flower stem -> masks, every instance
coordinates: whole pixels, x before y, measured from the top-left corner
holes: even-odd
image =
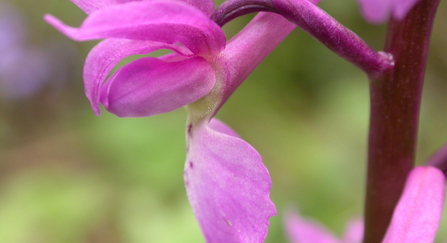
[[[365,228],[364,243],[380,243],[385,234],[395,206],[399,199],[407,176],[414,164],[421,96],[426,63],[427,52],[433,21],[439,0],[421,0],[402,21],[392,19],[389,24],[385,48],[385,52],[389,53],[394,57],[395,65],[378,76],[371,78],[370,86],[371,100],[368,165],[365,208]]]

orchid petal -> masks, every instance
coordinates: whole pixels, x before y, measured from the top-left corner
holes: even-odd
[[[79,29],[67,26],[51,15],[46,15],[45,20],[57,29],[71,38],[78,41],[82,41],[107,38],[120,38],[138,40],[150,40],[170,44],[181,43],[188,48],[194,53],[201,56],[214,55],[220,52],[225,47],[225,35],[219,26],[212,21],[201,11],[185,3],[174,1],[145,1],[141,2],[132,2],[113,6],[98,10],[89,15]]]
[[[288,212],[286,216],[286,231],[289,238],[290,242],[295,243],[339,243],[332,233],[323,226],[316,222],[315,221],[303,218],[296,213],[292,212]]]
[[[107,7],[119,4],[127,3],[129,2],[146,1],[144,0],[70,0],[75,4],[87,14],[89,14],[97,10]],[[208,0],[178,0],[178,1],[187,3],[199,9],[209,16],[212,12],[214,8],[214,4],[212,1]]]
[[[441,219],[445,193],[445,178],[442,172],[437,168],[429,166],[421,166],[413,169],[407,179],[403,193],[394,211],[391,222],[384,239],[382,243],[431,243],[434,241],[439,224]]]
[[[124,58],[128,56],[140,54],[147,54],[162,48],[166,49],[170,49],[182,54],[183,55],[193,55],[187,49],[181,46],[149,41],[132,41],[124,39],[106,39],[93,48],[87,57],[84,67],[84,76],[85,92],[87,97],[90,101],[95,114],[99,116],[100,114],[99,102],[100,98],[100,90],[106,78],[115,65]]]
[[[198,57],[175,62],[165,62],[159,59],[151,57],[145,57],[132,62],[119,69],[106,83],[103,87],[101,95],[101,101],[109,112],[121,117],[141,117],[150,116],[171,111],[179,108],[196,101],[204,96],[213,88],[215,81],[215,76],[211,65],[202,58]]]
[[[260,155],[246,142],[236,137],[230,136],[235,133],[222,123],[214,119],[211,126],[220,130],[213,130],[205,121],[190,128],[188,134],[189,144],[187,160],[184,173],[187,192],[192,207],[207,242],[213,243],[217,242],[234,243],[256,243],[265,241],[269,223],[268,218],[276,214],[276,208],[269,198],[269,193],[271,186],[271,180],[268,172],[262,162]]]

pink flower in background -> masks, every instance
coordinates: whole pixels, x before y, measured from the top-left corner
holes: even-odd
[[[383,243],[433,243],[441,220],[444,203],[445,193],[445,186],[446,180],[444,174],[438,168],[429,166],[421,166],[413,169],[407,179],[403,193],[394,211],[390,225],[384,238]]]
[[[4,3],[0,3],[0,93],[0,98],[12,100],[32,97],[42,89],[44,84],[50,79],[50,58],[43,50],[33,49],[29,48],[26,44],[26,28],[20,13],[11,5]]]
[[[419,0],[358,0],[364,17],[369,21],[373,23],[382,23],[386,21],[390,16],[394,17],[395,19],[402,20],[411,9]]]
[[[48,22],[73,39],[80,41],[106,38],[91,51],[86,60],[84,71],[85,90],[95,113],[100,114],[99,103],[103,104],[108,111],[122,117],[137,117],[150,116],[174,110],[187,105],[188,113],[187,137],[188,143],[184,176],[188,197],[207,242],[263,242],[266,236],[270,217],[276,214],[276,209],[269,197],[271,182],[269,174],[256,150],[238,137],[234,131],[213,117],[233,92],[253,70],[295,27],[281,16],[269,13],[260,14],[227,44],[221,28],[208,18],[214,6],[209,0],[181,1],[120,1],[116,0],[86,1],[79,0],[74,2],[89,15],[80,28],[68,27],[49,14],[45,17]],[[175,52],[161,57],[143,57],[127,64],[106,79],[114,66],[125,57],[138,54],[147,54],[160,49],[167,49]]]
[[[427,166],[415,167],[408,177],[403,193],[395,210],[388,230],[382,243],[433,243],[436,235],[442,215],[445,192],[445,177],[443,173],[435,167]],[[291,243],[361,243],[363,235],[363,226],[361,222],[357,220],[352,222],[348,227],[342,240],[337,239],[325,228],[313,221],[302,218],[298,215],[291,213],[286,215],[286,230]]]
[[[359,243],[362,241],[363,233],[363,221],[360,219],[355,219],[350,222],[347,227],[344,235],[341,239],[337,239],[329,230],[317,222],[310,219],[303,218],[298,214],[294,212],[288,212],[285,216],[285,222],[286,232],[290,243]]]
[[[50,88],[56,92],[60,91],[72,77],[71,72],[73,69],[73,65],[78,59],[76,51],[73,45],[63,41],[51,39],[46,39],[46,45],[37,47],[32,47],[28,42],[31,38],[27,35],[28,31],[21,13],[12,5],[5,3],[0,3],[0,99],[4,100],[13,101],[28,99],[35,97],[45,89]]]

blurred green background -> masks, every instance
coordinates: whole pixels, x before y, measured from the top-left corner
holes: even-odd
[[[27,74],[39,81],[32,93],[10,97],[5,90],[0,98],[0,243],[101,243],[204,242],[187,200],[183,182],[183,166],[185,155],[184,129],[186,114],[184,109],[148,118],[121,119],[106,112],[99,118],[94,115],[83,92],[82,67],[86,55],[97,42],[76,43],[65,37],[43,21],[42,16],[49,12],[71,26],[79,26],[86,15],[68,0],[0,0],[0,20],[11,13],[23,22],[22,48],[27,49],[25,61],[34,53],[40,53],[45,57],[38,63],[46,66],[36,68],[22,62],[14,72]],[[235,130],[261,154],[273,180],[271,196],[280,214],[272,219],[267,243],[286,242],[282,223],[284,208],[297,207],[302,214],[320,221],[340,236],[348,220],[362,215],[368,117],[368,80],[363,73],[328,50],[298,28],[269,56],[234,94],[217,116]],[[421,163],[447,140],[447,4],[442,2],[437,16],[431,45],[424,90],[417,163]],[[320,6],[378,50],[383,46],[386,25],[373,26],[362,20],[355,0],[322,0]],[[244,16],[223,27],[229,38],[238,32],[253,16]],[[447,240],[447,224],[442,224],[438,242]],[[47,70],[39,76],[32,70]]]

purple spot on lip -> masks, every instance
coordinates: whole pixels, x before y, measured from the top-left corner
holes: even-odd
[[[187,128],[188,135],[191,135],[192,128],[192,124],[189,124]]]
[[[192,170],[194,166],[194,165],[192,161],[189,161],[189,166]]]

